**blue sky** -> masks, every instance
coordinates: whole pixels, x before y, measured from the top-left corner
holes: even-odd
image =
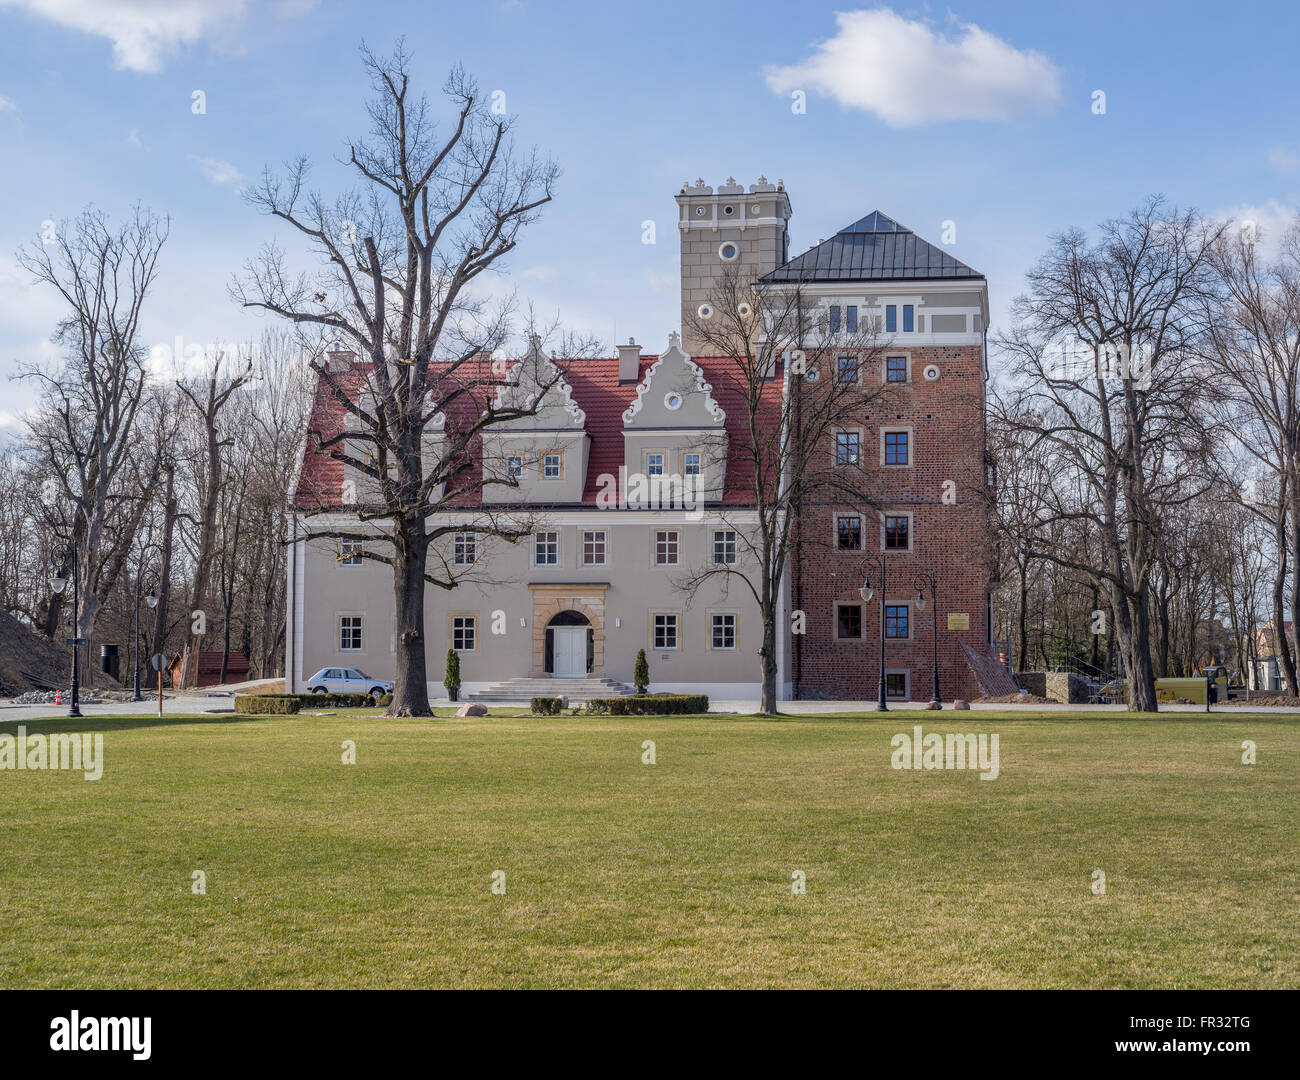
[[[615,332],[658,349],[677,323],[675,194],[684,180],[782,178],[793,202],[792,250],[799,251],[877,207],[937,243],[946,219],[957,224],[952,253],[989,276],[995,330],[1051,232],[1124,213],[1151,191],[1207,212],[1254,218],[1267,235],[1300,201],[1300,93],[1293,82],[1300,15],[1292,4],[962,2],[950,8],[777,2],[628,4],[481,0],[477,3],[275,0],[0,0],[0,378],[41,355],[59,309],[12,262],[18,244],[35,240],[43,220],[70,218],[89,203],[118,216],[138,201],[172,216],[172,232],[145,327],[147,342],[250,340],[266,325],[226,299],[229,276],[269,238],[285,235],[240,200],[239,187],[269,165],[304,152],[314,158],[316,186],[331,194],[353,183],[336,159],[363,129],[366,83],[356,52],[363,37],[380,52],[404,34],[423,85],[435,94],[451,64],[462,62],[486,91],[503,90],[520,139],[550,153],[564,170],[555,202],[523,241],[508,268],[511,283],[543,312],[613,343]],[[0,429],[13,428],[28,399],[25,386],[4,382]],[[641,243],[645,220],[657,222],[657,244]],[[805,91],[806,112],[792,111],[792,87]],[[206,96],[206,113],[191,111],[196,89]],[[1092,109],[1095,90],[1106,92],[1104,115]]]

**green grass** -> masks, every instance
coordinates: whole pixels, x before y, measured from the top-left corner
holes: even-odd
[[[1290,717],[1104,716],[893,713],[888,717],[752,717],[391,719],[364,711],[323,717],[88,718],[76,726],[27,723],[28,730],[103,731],[106,767],[98,783],[68,773],[0,771],[0,987],[332,987],[450,986],[1297,987],[1300,928],[1300,720]],[[890,768],[890,736],[918,722],[933,730],[999,732],[1002,776],[989,783],[973,772],[902,772]],[[340,764],[342,740],[357,740],[357,765]],[[1258,743],[1258,764],[1241,765],[1241,741]],[[207,895],[191,894],[192,871],[207,871]],[[644,739],[656,741],[658,764],[640,763]],[[807,895],[791,895],[792,871],[806,872]],[[506,871],[506,895],[490,892],[492,871]],[[1106,871],[1107,894],[1091,893],[1093,870]]]

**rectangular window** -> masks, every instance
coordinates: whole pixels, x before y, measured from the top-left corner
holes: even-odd
[[[679,532],[673,530],[655,532],[655,551],[654,555],[655,565],[678,565]]]
[[[850,305],[846,307],[846,330],[850,333],[856,333],[858,329],[858,307],[855,305]]]
[[[476,560],[476,535],[472,533],[458,533],[454,535],[453,550],[453,559],[454,565],[473,565]]]
[[[837,304],[829,306],[829,328],[831,333],[838,333],[840,330],[840,308]]]
[[[523,472],[523,459],[519,456],[507,456],[507,475],[509,479],[521,479]]]
[[[885,549],[890,550],[910,550],[910,518],[905,515],[885,515]]]
[[[543,455],[542,463],[542,475],[544,479],[559,479],[562,475],[562,455],[557,453]]]
[[[717,565],[733,565],[736,561],[736,532],[729,530],[715,530],[713,534],[713,562]]]
[[[893,333],[897,331],[897,307],[894,305],[887,305],[885,312],[885,328],[887,333]]]
[[[862,609],[860,605],[842,605],[838,607],[837,620],[837,637],[841,639],[857,639],[862,637]]]
[[[909,696],[908,685],[908,676],[906,672],[886,672],[886,694],[889,699],[907,700]]]
[[[606,533],[602,531],[584,531],[582,535],[583,541],[583,565],[592,566],[604,566],[606,561]]]
[[[344,651],[360,651],[363,646],[363,617],[358,615],[339,616],[339,650]]]
[[[887,382],[907,382],[907,358],[902,356],[889,356],[887,360]]]
[[[903,332],[910,333],[914,330],[914,305],[903,305]]]
[[[843,356],[838,358],[838,378],[841,383],[856,383],[858,379],[858,358],[854,356]]]
[[[451,646],[454,651],[461,652],[467,652],[474,651],[476,647],[476,616],[452,616]]]
[[[558,549],[559,545],[558,532],[551,531],[535,533],[535,553],[534,564],[538,566],[549,566],[558,565],[559,559]]]
[[[861,550],[861,517],[856,515],[839,515],[837,523],[837,545],[839,551],[856,551]]]
[[[886,431],[884,437],[884,459],[886,465],[909,465],[909,433],[905,431]]]
[[[658,650],[676,649],[678,645],[678,616],[674,614],[655,614],[653,618],[653,649]]]
[[[901,639],[909,637],[909,609],[907,605],[887,605],[885,611],[885,638],[897,638]]]
[[[362,554],[364,547],[363,542],[353,541],[341,541],[339,547],[338,565],[342,567],[360,567],[364,561]]]
[[[646,455],[646,476],[660,476],[664,475],[664,454],[660,453],[650,453]]]
[[[732,614],[716,614],[711,617],[711,643],[713,649],[735,649],[736,621],[736,616]]]
[[[836,432],[836,463],[841,465],[850,464],[855,465],[859,463],[860,440],[858,432]]]
[[[697,476],[701,474],[701,455],[698,453],[686,453],[683,458],[683,474],[689,476]]]

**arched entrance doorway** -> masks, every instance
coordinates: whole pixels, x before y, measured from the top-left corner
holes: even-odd
[[[545,633],[545,671],[554,678],[584,678],[592,669],[594,654],[594,634],[589,619],[581,613],[570,609],[558,613],[548,623]]]

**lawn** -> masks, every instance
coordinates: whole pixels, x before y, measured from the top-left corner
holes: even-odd
[[[812,987],[1297,987],[1300,928],[1300,720],[1290,717],[1091,717],[895,712],[888,717],[452,718],[401,721],[363,712],[274,718],[104,719],[27,725],[29,731],[103,731],[105,769],[98,783],[64,772],[0,771],[0,987]],[[990,783],[971,771],[894,771],[889,738],[916,722],[936,731],[999,732],[1001,776]],[[1242,739],[1257,742],[1258,764],[1241,764]],[[356,740],[356,765],[341,764],[342,741]],[[657,765],[641,764],[645,739],[656,742]],[[206,872],[206,895],[191,892],[193,871]],[[1106,872],[1106,894],[1091,891],[1093,870]],[[792,872],[806,875],[806,895],[791,893]],[[505,894],[491,891],[496,870],[505,871]]]

